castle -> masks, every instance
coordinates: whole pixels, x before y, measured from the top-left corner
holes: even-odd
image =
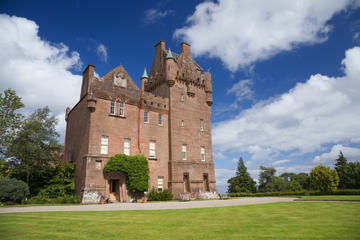
[[[98,202],[102,196],[114,201],[125,202],[130,201],[131,197],[127,191],[125,175],[121,172],[104,176],[103,168],[109,158],[119,153],[130,155],[142,153],[149,159],[149,189],[154,188],[160,191],[168,188],[177,199],[184,196],[188,196],[192,198],[203,198],[207,196],[216,196],[216,185],[212,152],[211,129],[212,83],[210,72],[205,72],[192,58],[190,52],[190,45],[181,42],[181,53],[177,54],[165,49],[165,41],[160,41],[155,47],[155,55],[150,72],[148,77],[146,68],[141,78],[141,85],[139,89],[121,64],[100,78],[95,76],[95,65],[88,65],[83,74],[80,100],[71,110],[67,107],[66,114],[66,125],[65,154],[66,160],[75,162],[75,190],[82,202]]]

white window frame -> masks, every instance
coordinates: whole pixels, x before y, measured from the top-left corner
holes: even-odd
[[[131,139],[127,138],[125,138],[124,141],[124,154],[130,156],[131,152]]]
[[[200,131],[204,131],[204,120],[202,119],[200,119]]]
[[[109,146],[108,141],[109,143],[108,139],[108,136],[101,136],[101,146],[100,153],[103,154],[108,154],[108,144]]]
[[[160,176],[159,178],[158,176],[157,183],[157,190],[158,192],[162,192],[164,189],[164,177]]]
[[[200,150],[201,156],[201,161],[206,161],[206,156],[205,147],[201,147],[201,152]]]
[[[120,108],[119,115],[123,117],[125,116],[125,102],[121,101],[120,104]]]
[[[180,126],[183,127],[184,127],[184,120],[181,120]]]
[[[158,118],[158,124],[159,126],[163,126],[163,115],[159,113]]]
[[[116,101],[115,100],[111,100],[110,110],[110,114],[113,115],[115,115],[116,109]]]
[[[149,144],[149,159],[155,159],[156,157],[156,141],[150,141]]]
[[[187,160],[187,146],[188,145],[184,144],[182,146],[182,160]]]
[[[148,111],[144,111],[144,123],[149,123],[149,112]]]
[[[126,78],[122,78],[121,81],[121,87],[122,87],[126,88],[127,84],[127,79]]]
[[[184,94],[182,92],[180,95],[180,101],[183,102],[184,102]]]

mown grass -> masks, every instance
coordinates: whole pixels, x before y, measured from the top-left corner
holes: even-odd
[[[360,201],[360,195],[324,195],[320,196],[303,196],[298,199],[298,201]]]
[[[0,214],[0,236],[1,240],[14,239],[34,239],[38,240],[45,239],[104,239],[108,240],[117,239],[360,239],[360,203],[332,202],[291,202],[289,203],[278,203],[214,208],[169,210],[139,211],[87,212],[60,212]]]

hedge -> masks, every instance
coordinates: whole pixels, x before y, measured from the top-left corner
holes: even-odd
[[[148,162],[147,158],[143,155],[138,155],[130,156],[123,154],[117,154],[109,159],[105,165],[103,170],[104,174],[111,172],[118,171],[125,173],[127,183],[127,187],[129,191],[134,193],[137,192],[144,192],[148,190],[149,172]]]
[[[294,196],[315,195],[360,195],[360,189],[338,189],[329,193],[325,193],[318,191],[305,191],[285,192],[268,192],[248,193],[243,193],[245,192],[239,193],[227,193],[227,196],[232,197],[253,197],[274,196]]]
[[[166,189],[160,192],[158,192],[154,189],[156,188],[152,188],[150,192],[149,192],[147,197],[148,201],[167,201],[172,200],[173,196],[171,192],[172,191],[170,191]]]

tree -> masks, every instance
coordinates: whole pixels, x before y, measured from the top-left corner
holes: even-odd
[[[24,200],[28,196],[29,192],[29,188],[26,183],[20,180],[8,178],[5,178],[0,180],[0,202],[20,202]]]
[[[17,96],[15,90],[10,89],[6,89],[3,94],[0,92],[0,158],[4,157],[6,153],[7,149],[15,136],[16,130],[20,127],[23,117],[21,114],[16,112],[16,111],[24,106],[23,102],[22,104],[21,98]]]
[[[238,164],[236,173],[235,177],[232,178],[228,180],[228,184],[229,184],[228,188],[228,192],[230,193],[235,192],[256,192],[256,183],[251,177],[249,173],[248,173],[242,157],[240,157]]]
[[[326,167],[321,164],[319,164],[319,165],[312,169],[310,173],[311,183],[314,188],[314,189],[319,190],[324,193],[328,193],[336,189],[339,183],[339,178],[337,173],[335,170],[331,170],[330,167]]]
[[[347,160],[344,156],[341,150],[340,152],[337,159],[335,161],[335,170],[336,170],[339,177],[339,187],[340,189],[344,189],[347,188],[347,183],[352,180],[348,178],[350,177],[346,174],[346,172]]]
[[[294,179],[295,180],[301,185],[302,189],[309,190],[310,190],[310,177],[308,173],[300,173],[296,174],[296,175]]]
[[[348,162],[346,158],[340,150],[338,157],[335,161],[335,169],[337,173],[339,176],[339,188],[342,189],[349,189],[360,188],[360,163],[358,162]]]
[[[23,180],[29,185],[31,194],[36,184],[36,177],[41,177],[48,174],[51,179],[51,167],[49,163],[52,158],[54,153],[61,151],[61,145],[58,144],[57,140],[58,134],[55,129],[57,121],[54,116],[50,116],[50,111],[48,107],[38,109],[25,120],[8,149],[7,154],[10,159],[11,166],[14,170],[14,175]]]
[[[271,168],[269,168],[262,166],[260,166],[259,183],[259,191],[262,192],[266,192],[267,190],[266,185],[270,183],[273,179],[275,175],[277,169],[269,167]]]
[[[291,180],[290,183],[290,190],[293,191],[300,191],[302,190],[302,186],[300,185],[298,181],[294,180]]]

